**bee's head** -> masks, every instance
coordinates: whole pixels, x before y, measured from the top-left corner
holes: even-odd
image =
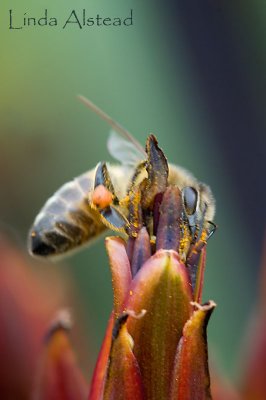
[[[214,218],[215,210],[215,201],[211,191],[209,187],[203,183],[198,183],[197,187],[187,186],[182,189],[182,198],[184,211],[189,223],[190,230],[194,233],[196,229],[200,229],[200,230]]]

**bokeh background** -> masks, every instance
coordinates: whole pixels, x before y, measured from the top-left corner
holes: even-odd
[[[265,225],[265,188],[266,24],[266,3],[257,0],[228,2],[218,1],[190,1],[180,0],[169,2],[129,0],[45,1],[12,1],[2,0],[0,6],[0,34],[1,48],[0,81],[0,210],[1,230],[9,233],[18,246],[26,251],[27,232],[35,216],[44,202],[60,185],[96,165],[99,160],[111,160],[106,148],[109,127],[77,100],[76,94],[84,94],[131,131],[142,144],[149,132],[155,133],[169,160],[187,168],[212,187],[217,203],[217,213],[215,221],[220,228],[209,243],[204,298],[216,300],[218,306],[209,325],[209,337],[212,357],[227,376],[237,377],[239,368],[238,358],[251,315],[256,303],[259,264]],[[42,263],[36,269],[55,271],[68,279],[75,288],[75,300],[69,300],[66,305],[72,308],[76,325],[82,326],[83,343],[88,342],[89,351],[86,357],[78,339],[75,344],[87,376],[96,359],[112,304],[110,276],[102,238],[97,244],[52,267]],[[41,17],[46,7],[50,17],[56,16],[61,24],[74,7],[79,15],[84,7],[89,16],[127,16],[133,8],[134,25],[130,27],[87,27],[81,30],[73,25],[66,29],[47,27],[26,27],[21,30],[8,30],[8,10],[12,8],[17,23],[21,22],[23,15]]]

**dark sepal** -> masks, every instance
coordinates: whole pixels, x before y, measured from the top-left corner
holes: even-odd
[[[182,211],[182,202],[181,193],[178,188],[173,186],[169,186],[165,192],[163,198],[160,209],[160,214],[158,227],[157,231],[156,242],[156,249],[175,250],[179,249],[180,235],[180,222]]]
[[[144,263],[151,257],[151,253],[150,238],[146,228],[144,226],[140,231],[135,241],[131,264],[132,276],[134,277]]]
[[[149,177],[144,180],[141,186],[142,192],[142,197],[141,202],[144,210],[150,208],[153,204],[154,199],[156,195],[161,192],[164,192],[167,186],[168,178],[168,174],[169,170],[167,160],[162,150],[159,148],[157,140],[154,135],[149,135],[146,144],[146,150],[148,158],[146,164],[146,169]]]
[[[156,237],[157,234],[157,231],[159,222],[160,214],[160,210],[163,197],[163,193],[158,193],[155,197],[154,201],[153,210],[153,233]]]

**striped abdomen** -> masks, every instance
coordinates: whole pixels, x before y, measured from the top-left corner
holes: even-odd
[[[29,241],[29,249],[32,254],[38,256],[55,256],[76,248],[82,245],[101,234],[106,228],[100,220],[99,213],[91,208],[89,204],[89,196],[94,187],[94,181],[95,169],[94,169],[76,178],[62,186],[45,204],[36,218],[30,232]]]

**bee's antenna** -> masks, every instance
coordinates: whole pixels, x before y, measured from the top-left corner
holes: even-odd
[[[123,127],[117,122],[115,121],[107,114],[92,102],[92,101],[81,95],[77,95],[78,99],[87,107],[97,114],[97,115],[108,123],[112,128],[118,132],[124,137],[135,145],[140,152],[146,156],[146,153],[144,149],[140,143],[136,140],[130,132]]]

